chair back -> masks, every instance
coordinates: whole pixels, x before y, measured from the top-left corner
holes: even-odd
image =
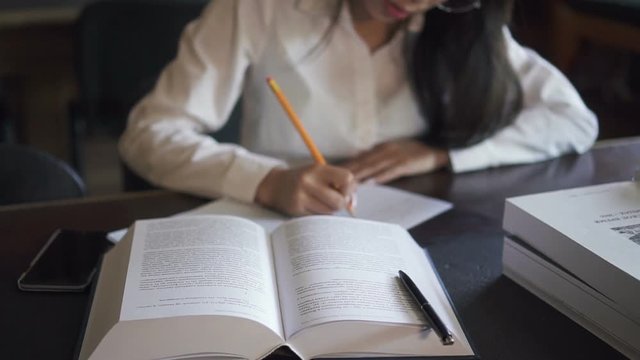
[[[626,23],[632,26],[639,27],[640,25],[640,1],[636,0],[567,0],[567,4],[575,10],[587,14],[612,20],[618,22]]]
[[[65,162],[45,152],[22,145],[1,143],[0,148],[0,205],[4,205],[82,197],[85,195],[85,184],[75,171]]]
[[[102,125],[117,135],[123,131],[129,111],[134,104],[152,88],[160,72],[175,56],[180,35],[185,26],[199,15],[206,1],[202,0],[101,0],[88,4],[80,15],[76,30],[76,68],[79,85],[79,106],[87,126]]]
[[[71,120],[77,134],[71,137],[77,139],[75,147],[81,147],[82,132],[89,131],[95,126],[106,128],[113,136],[119,136],[125,128],[128,115],[132,107],[147,93],[152,89],[161,71],[176,55],[179,39],[184,27],[201,13],[208,0],[99,0],[87,5],[81,13],[76,30],[76,64],[79,87],[79,100]],[[240,129],[239,122],[240,113],[237,105],[228,124],[216,134],[216,138],[225,142],[238,142]],[[153,187],[124,166],[123,171],[123,186],[125,191],[148,189]],[[77,162],[82,163],[77,155]]]

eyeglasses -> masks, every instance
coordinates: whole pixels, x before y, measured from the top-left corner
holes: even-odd
[[[448,0],[443,3],[436,6],[441,10],[450,13],[459,13],[468,12],[477,9],[481,7],[481,0]]]

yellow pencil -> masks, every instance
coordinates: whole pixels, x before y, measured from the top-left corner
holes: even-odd
[[[266,81],[287,114],[290,120],[300,135],[305,144],[309,150],[316,163],[323,165],[326,165],[326,161],[324,157],[317,147],[305,128],[286,97],[278,85],[272,77],[267,77]],[[347,209],[350,214],[355,217],[354,206],[354,194],[351,198]]]

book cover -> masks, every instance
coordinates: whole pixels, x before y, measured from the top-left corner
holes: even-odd
[[[503,223],[504,230],[509,234],[521,239],[565,269],[621,306],[634,321],[640,322],[640,240],[640,187],[638,183],[629,181],[612,183],[529,195],[506,199]]]

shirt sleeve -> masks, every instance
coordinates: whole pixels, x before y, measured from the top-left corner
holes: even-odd
[[[509,164],[528,163],[547,159],[571,152],[581,153],[589,149],[596,139],[598,132],[598,125],[596,117],[586,106],[575,89],[566,77],[558,70],[532,50],[524,48],[513,39],[509,31],[505,28],[504,33],[508,57],[520,81],[523,92],[523,108],[512,124],[502,129],[494,135],[475,145],[465,148],[450,151],[451,168],[455,172],[462,172]]]
[[[206,197],[217,197],[224,195],[248,202],[253,201],[257,187],[266,174],[275,166],[285,166],[282,161],[252,153],[237,145],[220,143],[207,134],[223,127],[241,93],[246,71],[264,43],[263,38],[272,17],[273,9],[271,1],[235,0],[216,0],[206,8],[200,18],[187,26],[181,37],[177,56],[161,74],[155,87],[131,112],[126,129],[119,142],[119,150],[122,158],[135,172],[157,185]]]

